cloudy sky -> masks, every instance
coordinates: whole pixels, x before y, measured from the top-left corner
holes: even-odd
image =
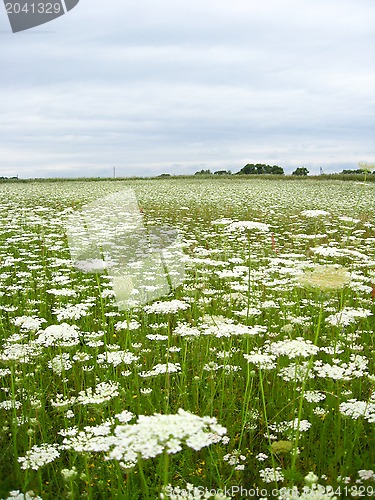
[[[118,176],[173,174],[189,174],[201,169],[238,171],[247,163],[265,163],[281,165],[287,174],[299,166],[307,166],[311,173],[340,171],[344,168],[358,168],[358,161],[375,161],[375,1],[370,0],[81,0],[79,4],[65,15],[47,24],[19,33],[12,34],[4,6],[0,5],[0,176],[49,177],[112,176],[114,165]]]

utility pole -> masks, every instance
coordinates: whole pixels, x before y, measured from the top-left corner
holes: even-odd
[[[116,168],[114,165],[113,170],[113,177],[115,180],[116,176]]]

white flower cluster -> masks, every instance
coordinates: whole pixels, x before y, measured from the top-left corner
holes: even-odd
[[[151,314],[153,313],[158,314],[174,314],[181,310],[185,310],[189,308],[189,304],[177,299],[169,301],[158,301],[150,305],[143,308],[146,313]]]
[[[315,265],[312,269],[308,269],[300,275],[298,280],[300,285],[307,288],[329,292],[340,290],[350,283],[351,276],[348,270],[342,266],[334,265]]]
[[[259,474],[262,480],[266,483],[281,482],[284,480],[284,476],[282,472],[280,467],[275,467],[277,468],[266,468],[262,470],[259,471]]]
[[[303,210],[302,212],[301,210],[301,215],[309,218],[325,216],[329,216],[330,214],[330,212],[323,210]]]
[[[139,457],[146,459],[154,458],[165,450],[170,454],[179,452],[184,444],[197,451],[204,447],[220,442],[227,429],[218,424],[216,418],[210,417],[199,417],[180,409],[177,414],[167,415],[155,414],[151,416],[140,415],[135,424],[129,424],[117,425],[111,433],[108,421],[105,426],[88,427],[79,433],[73,432],[71,436],[66,436],[60,449],[82,452],[106,452],[107,460],[115,459],[119,461],[121,466],[125,468],[130,468],[135,466]],[[125,420],[129,421],[130,415],[125,415]]]
[[[49,294],[61,297],[72,297],[77,295],[77,293],[75,290],[67,288],[63,288],[59,289],[53,289],[47,290],[47,294],[48,292]]]
[[[282,421],[276,424],[269,424],[269,430],[277,433],[284,434],[289,437],[294,435],[298,429],[299,432],[305,432],[309,430],[311,426],[310,422],[306,420],[302,420],[298,421],[298,417],[291,421]]]
[[[39,318],[34,316],[20,316],[22,317],[18,317],[13,320],[14,325],[20,327],[21,331],[30,331],[30,332],[39,330],[42,324],[47,321],[43,318]]]
[[[48,366],[55,374],[60,375],[61,375],[63,371],[66,371],[72,368],[72,364],[68,353],[61,353],[48,362]]]
[[[18,490],[14,490],[9,492],[9,496],[5,499],[1,499],[4,500],[41,500],[43,499],[39,496],[35,495],[34,491],[29,491],[24,494]]]
[[[177,335],[183,337],[190,337],[190,338],[194,337],[198,337],[202,334],[198,327],[194,327],[184,323],[178,322],[176,327],[173,332],[173,335]]]
[[[169,336],[168,335],[156,334],[148,334],[147,333],[146,338],[152,341],[164,341],[168,340]]]
[[[304,394],[304,398],[309,402],[319,402],[326,399],[326,395],[316,390],[311,390],[313,391],[306,391]]]
[[[125,330],[136,330],[140,328],[142,326],[141,325],[138,321],[134,320],[130,320],[132,321],[128,321],[118,322],[116,323],[115,328],[116,331]]]
[[[247,231],[255,230],[253,231],[269,232],[269,227],[267,224],[255,221],[235,221],[237,222],[233,222],[226,227],[226,231],[231,232],[242,231],[249,230]]]
[[[22,407],[22,403],[20,401],[12,400],[6,400],[1,402],[0,403],[0,408],[7,410],[16,409]]]
[[[58,321],[67,320],[65,319],[77,320],[87,315],[88,314],[88,310],[93,304],[82,303],[78,304],[74,304],[59,308],[52,309],[53,314],[56,315]]]
[[[234,323],[233,320],[226,318],[219,318],[215,320],[215,324],[204,324],[200,327],[201,329],[202,335],[213,335],[217,338],[244,335],[258,335],[267,331],[267,327],[258,325],[252,326]]]
[[[339,312],[329,316],[326,318],[326,322],[333,326],[347,326],[355,321],[359,318],[365,318],[370,316],[374,313],[366,309],[362,308],[356,308],[347,307]]]
[[[360,470],[358,470],[358,474],[360,481],[374,481],[375,483],[375,473],[373,470],[369,469],[370,470],[364,469]]]
[[[345,380],[349,381],[353,378],[359,378],[367,373],[368,359],[364,356],[354,354],[350,354],[350,361],[347,363],[337,358],[333,359],[333,364],[324,363],[320,360],[314,361],[313,369],[317,376],[321,378],[330,378],[334,380]]]
[[[138,360],[139,360],[139,356],[134,355],[131,351],[108,351],[102,354],[98,354],[97,359],[98,364],[110,365],[117,366],[123,363],[126,364],[130,364]]]
[[[119,395],[119,382],[108,381],[110,382],[102,382],[97,385],[94,389],[91,386],[84,391],[80,391],[76,400],[79,403],[83,405],[96,404],[100,404],[113,398]]]
[[[319,352],[319,348],[312,343],[312,341],[303,339],[302,337],[298,337],[292,340],[288,340],[278,341],[271,344],[267,347],[267,351],[278,356],[284,355],[289,357],[291,359],[298,357],[308,357],[316,354]]]
[[[58,445],[54,444],[43,444],[39,446],[35,445],[26,453],[25,457],[19,457],[18,461],[21,465],[21,469],[30,469],[38,470],[42,466],[49,463],[53,462],[56,458],[60,456],[60,452],[58,450]]]
[[[260,369],[265,370],[270,370],[276,368],[276,364],[275,361],[277,357],[272,354],[265,354],[258,351],[254,351],[249,354],[243,354],[244,358],[246,359],[248,363],[254,364],[256,366]]]
[[[356,420],[360,417],[362,417],[371,423],[375,423],[375,402],[359,401],[355,399],[351,399],[348,401],[340,404],[339,409],[341,414],[345,415],[352,418],[352,419]]]
[[[235,466],[235,470],[244,470],[245,466],[244,462],[246,461],[246,456],[245,456],[239,453],[241,452],[237,450],[233,452],[228,454],[226,454],[223,458],[223,460],[232,466]]]
[[[41,348],[34,343],[30,343],[26,344],[12,344],[6,343],[4,346],[3,352],[0,353],[0,361],[7,363],[11,362],[26,363],[30,363],[33,358],[37,358],[41,353]]]
[[[77,328],[75,325],[71,326],[66,323],[62,323],[58,325],[51,325],[47,327],[44,331],[39,332],[37,339],[35,341],[36,344],[46,347],[54,346],[69,347],[79,344],[79,333]]]
[[[158,364],[153,367],[152,370],[139,373],[139,376],[145,378],[167,373],[174,373],[181,372],[181,368],[180,363],[168,363],[164,364]]]

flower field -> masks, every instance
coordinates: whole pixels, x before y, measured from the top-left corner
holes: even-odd
[[[228,179],[171,178],[167,179],[0,183],[0,499],[35,499],[280,498],[375,498],[375,368],[374,364],[375,242],[375,183],[347,181],[260,179],[235,177]],[[125,308],[119,307],[110,272],[88,272],[74,264],[67,235],[67,221],[90,203],[125,189],[134,190],[145,229],[166,225],[178,231],[184,280],[165,296]],[[156,271],[147,273],[147,290],[152,290],[159,279]]]

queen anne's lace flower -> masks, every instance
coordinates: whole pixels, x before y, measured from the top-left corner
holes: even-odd
[[[251,352],[253,353],[243,355],[247,362],[253,364],[259,368],[260,369],[266,370],[270,370],[276,368],[276,362],[275,364],[276,356],[272,354],[266,354],[259,352]]]
[[[312,343],[312,341],[303,339],[302,337],[297,337],[296,339],[290,340],[285,340],[272,343],[267,347],[267,351],[278,356],[284,355],[292,359],[298,357],[308,357],[315,354],[319,353],[319,348]]]
[[[43,444],[39,446],[36,445],[32,447],[30,451],[28,451],[24,457],[19,457],[18,461],[21,465],[21,469],[30,469],[38,470],[42,466],[53,461],[60,456],[60,452],[58,450],[58,445],[54,444]]]
[[[80,452],[105,452],[108,460],[113,459],[118,460],[121,466],[128,468],[135,466],[139,457],[146,459],[155,457],[165,450],[169,453],[175,453],[180,451],[183,443],[197,451],[204,447],[220,442],[226,432],[225,428],[218,424],[216,418],[210,417],[199,417],[180,409],[177,414],[167,415],[155,414],[151,416],[140,415],[136,424],[129,424],[117,425],[111,433],[109,429],[109,425],[105,425],[106,433],[98,433],[95,427],[88,427],[83,431],[65,437],[61,449],[72,450]],[[124,415],[124,420],[129,421],[131,415]],[[116,416],[123,419],[123,413]]]
[[[164,301],[158,301],[149,306],[144,306],[144,311],[149,314],[153,313],[160,314],[176,313],[181,310],[185,310],[189,308],[189,304],[180,300],[174,299],[175,300],[168,301],[162,302]]]
[[[36,344],[42,345],[45,347],[55,346],[68,347],[73,346],[79,344],[79,333],[77,328],[75,325],[71,326],[66,323],[63,323],[58,325],[52,325],[48,326],[45,330],[40,332],[36,340],[35,339]]]
[[[236,222],[232,222],[228,227],[227,225],[226,231],[230,232],[237,231],[243,231],[247,230],[251,231],[252,230],[264,232],[268,232],[269,231],[269,227],[267,224],[255,221],[238,221]]]
[[[365,418],[367,420],[371,423],[375,423],[375,403],[363,401],[359,401],[355,399],[352,399],[348,401],[340,404],[339,409],[341,414],[345,415],[352,418],[352,419],[356,420],[361,417]]]

